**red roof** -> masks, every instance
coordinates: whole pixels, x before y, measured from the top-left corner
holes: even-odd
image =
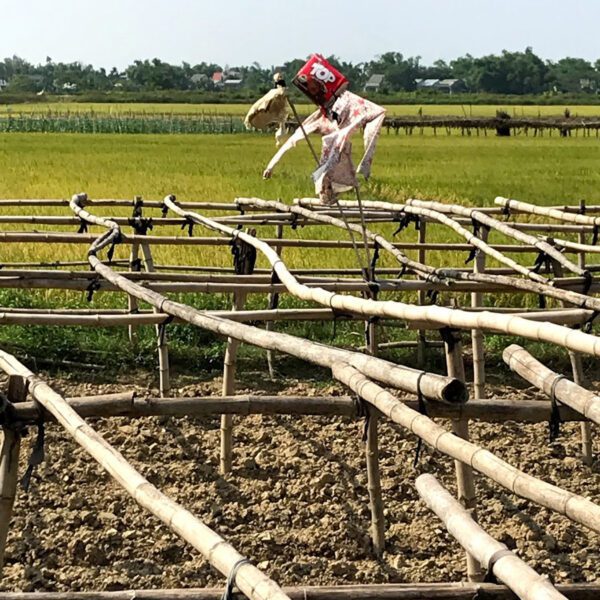
[[[212,76],[212,81],[215,83],[220,83],[223,79],[223,72],[214,72]]]

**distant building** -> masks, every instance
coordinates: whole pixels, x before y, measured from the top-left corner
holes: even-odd
[[[431,90],[449,94],[458,93],[467,91],[467,87],[465,83],[462,79],[416,79],[415,82],[417,90]]]
[[[579,80],[580,90],[585,91],[595,91],[597,87],[597,83],[594,79],[586,78],[582,78]]]
[[[2,79],[0,79],[0,92],[8,86],[8,82],[6,80]]]
[[[219,71],[217,71],[213,73],[212,78],[211,77],[214,86],[217,87],[222,87],[224,82],[224,76],[223,72]]]
[[[196,86],[204,85],[208,80],[208,76],[202,73],[195,73],[190,79],[191,83],[195,85]]]
[[[366,83],[364,87],[364,92],[379,92],[384,80],[385,75],[381,74],[373,74]]]
[[[243,79],[226,79],[224,82],[224,87],[228,89],[233,89],[241,87],[243,83]]]

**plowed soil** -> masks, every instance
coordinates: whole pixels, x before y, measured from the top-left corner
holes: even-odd
[[[425,447],[417,467],[413,467],[416,439],[396,425],[380,422],[381,472],[386,521],[386,551],[380,560],[373,555],[369,535],[370,518],[361,420],[328,417],[252,416],[235,419],[234,472],[224,477],[218,474],[219,418],[189,418],[97,419],[91,424],[159,489],[186,507],[282,585],[403,582],[458,581],[465,577],[464,552],[417,496],[413,481],[421,472],[432,472],[454,493],[454,461]],[[46,460],[36,471],[29,492],[19,492],[11,525],[5,570],[0,590],[23,591],[105,590],[221,586],[225,580],[192,548],[176,537],[157,519],[137,506],[84,451],[54,424],[47,427]],[[598,576],[599,537],[587,529],[516,496],[482,476],[476,476],[479,522],[494,536],[512,548],[534,568],[558,582],[594,581]],[[526,472],[600,502],[599,463],[587,468],[580,460],[579,424],[563,424],[558,442],[548,444],[547,425],[508,424],[471,423],[472,439]],[[239,391],[304,395],[343,394],[341,386],[283,378],[269,383],[264,373],[242,373]],[[53,378],[51,383],[68,397],[131,390],[125,379],[108,384]],[[174,396],[197,396],[220,394],[220,379],[197,384],[182,376],[175,379]],[[532,390],[493,386],[496,397],[542,398]],[[137,373],[135,390],[141,395],[158,393],[150,384],[154,375]],[[35,428],[25,440],[22,455],[23,471],[35,436]]]

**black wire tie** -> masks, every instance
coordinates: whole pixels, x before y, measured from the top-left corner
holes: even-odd
[[[231,570],[227,579],[226,586],[223,594],[221,600],[233,600],[233,590],[236,584],[236,579],[237,573],[240,567],[245,564],[250,564],[250,561],[246,558],[242,558],[235,563]]]

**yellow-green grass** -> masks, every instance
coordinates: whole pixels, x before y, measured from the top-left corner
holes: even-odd
[[[295,197],[314,195],[311,180],[312,160],[305,147],[300,146],[285,157],[271,181],[261,179],[261,172],[274,151],[272,138],[260,135],[138,136],[58,134],[7,134],[0,137],[0,198],[65,198],[78,191],[85,191],[92,197],[130,198],[137,194],[153,200],[173,192],[182,200],[230,201],[237,196],[252,196],[289,201]],[[389,198],[397,201],[413,196],[480,205],[492,204],[497,194],[542,204],[577,202],[581,197],[597,204],[600,179],[600,145],[595,138],[514,138],[442,136],[399,136],[382,134],[371,181],[364,185],[363,197]],[[230,257],[226,248],[156,247],[158,261],[168,263],[230,265]],[[83,246],[45,246],[13,245],[2,248],[2,261],[55,260],[57,251],[64,260],[82,259],[85,254]],[[323,267],[326,263],[354,267],[352,251],[286,249],[286,259],[295,267]],[[332,237],[337,233],[328,228],[310,227],[285,233],[294,237]],[[449,233],[433,226],[428,236],[429,241],[447,241]],[[432,254],[431,261],[457,264],[459,258]],[[154,233],[184,234],[175,228]],[[401,239],[415,239],[415,232],[405,232]],[[197,227],[194,235],[211,235]],[[273,228],[265,228],[266,235],[273,235]],[[12,214],[26,209],[9,209]],[[38,208],[37,214],[50,211]]]
[[[67,198],[75,192],[85,191],[93,198],[131,198],[139,193],[148,199],[159,199],[172,192],[182,200],[205,201],[230,201],[237,196],[252,196],[289,202],[296,197],[314,195],[310,174],[314,165],[306,148],[301,145],[285,157],[270,181],[261,179],[262,170],[275,150],[271,136],[250,134],[232,135],[156,135],[0,134],[0,198]],[[600,143],[594,138],[514,138],[443,136],[381,135],[371,181],[363,185],[363,197],[399,201],[412,196],[479,205],[490,205],[497,194],[542,204],[574,202],[584,197],[589,203],[600,203]],[[62,335],[44,328],[1,328],[0,341],[10,340],[12,335],[33,352],[37,348],[52,348],[53,355],[71,356],[80,349],[110,348],[116,360],[129,356],[123,330],[117,334],[65,329]],[[26,261],[85,260],[86,245],[0,244],[0,263]],[[232,266],[229,247],[155,247],[155,258],[158,263]],[[284,248],[284,258],[291,267],[357,267],[353,251]],[[84,294],[51,291],[1,292],[0,304],[85,306]],[[188,357],[190,345],[219,353],[210,336],[180,328],[171,340]],[[344,233],[320,226],[285,230],[286,237],[345,238]],[[431,252],[427,261],[435,265],[463,265],[467,252]],[[331,326],[309,325],[288,326],[287,330],[316,339],[330,339]],[[96,294],[93,307],[126,307],[125,298],[119,294]],[[226,297],[188,296],[183,300],[200,307],[227,306]],[[428,228],[428,242],[463,241],[438,225]],[[70,214],[68,209],[6,209],[4,214]],[[341,337],[343,343],[360,341],[359,327],[340,325],[338,331],[354,337]],[[490,304],[520,302],[508,296],[488,296]],[[414,242],[417,235],[412,226],[395,238]],[[143,336],[151,358],[152,354],[152,330],[147,327]],[[151,233],[185,235],[176,226]],[[251,306],[265,306],[265,297],[251,296]],[[395,266],[394,260],[382,253],[381,266]],[[31,230],[30,226],[3,226],[1,230]],[[262,235],[273,236],[274,227],[259,228]],[[373,228],[391,236],[392,225]],[[127,258],[126,248],[117,248],[116,258]],[[208,231],[196,227],[193,235],[213,235]],[[293,300],[285,297],[281,306],[293,306]],[[98,214],[111,214],[107,208],[97,208]],[[129,215],[129,210],[121,209],[112,214]],[[503,242],[502,238],[494,234],[492,241]],[[261,257],[257,266],[268,267]],[[38,230],[57,229],[37,225]],[[413,301],[412,294],[400,298]],[[357,138],[355,152],[361,148]],[[75,225],[65,229],[75,232]]]
[[[127,114],[144,115],[166,114],[183,115],[187,114],[196,115],[202,114],[244,116],[251,104],[200,104],[178,103],[167,104],[163,103],[93,103],[53,102],[51,103],[27,103],[10,105],[0,104],[0,114],[11,113],[78,113]],[[503,110],[514,116],[563,116],[565,108],[569,108],[572,116],[600,116],[600,105],[500,105],[438,104],[434,105],[422,104],[399,105],[385,105],[389,115],[418,115],[420,110],[423,115],[494,116],[497,110]],[[299,104],[298,109],[301,114],[308,114],[316,108],[309,104]]]

